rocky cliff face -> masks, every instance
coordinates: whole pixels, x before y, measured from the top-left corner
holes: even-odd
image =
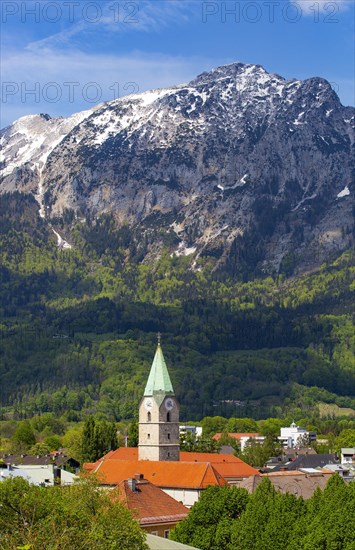
[[[178,254],[212,255],[233,271],[243,264],[268,272],[281,269],[309,269],[350,245],[354,141],[354,109],[342,106],[328,82],[320,78],[288,81],[277,75],[269,74],[260,66],[235,63],[200,75],[187,85],[127,96],[65,119],[52,119],[46,115],[24,117],[2,131],[1,192],[17,190],[34,193],[41,206],[40,215],[50,218],[62,214],[65,209],[74,209],[78,215],[112,213],[119,223],[129,223],[146,231],[152,226],[160,226],[165,232],[174,232],[179,242],[175,247]]]

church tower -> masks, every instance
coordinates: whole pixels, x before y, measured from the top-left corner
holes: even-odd
[[[140,403],[139,412],[139,435],[138,456],[139,460],[166,461],[179,461],[179,407],[171,382],[161,347],[160,342],[160,337],[158,337],[158,345],[145,389],[143,398]]]

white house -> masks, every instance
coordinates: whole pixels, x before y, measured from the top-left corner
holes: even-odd
[[[278,439],[283,445],[285,448],[289,448],[306,445],[304,439],[308,439],[309,442],[316,441],[316,432],[310,432],[305,429],[298,426],[293,422],[289,427],[282,427]]]
[[[202,427],[197,426],[185,425],[180,425],[179,428],[180,435],[189,433],[195,436],[196,438],[201,437],[202,433]]]
[[[326,470],[331,470],[341,476],[344,480],[349,481],[353,481],[354,477],[353,473],[351,473],[350,468],[342,464],[326,464],[323,469]]]
[[[56,483],[63,485],[70,485],[74,482],[76,475],[56,467],[52,464],[47,465],[33,465],[19,466],[19,467],[10,465],[0,468],[0,482],[10,477],[22,477],[32,484],[44,486],[52,486]]]
[[[341,464],[354,465],[355,467],[355,447],[351,447],[353,448],[341,448]]]

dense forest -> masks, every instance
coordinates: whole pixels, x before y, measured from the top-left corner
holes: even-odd
[[[90,413],[113,422],[134,418],[154,354],[158,330],[163,334],[163,349],[177,396],[181,404],[181,421],[198,420],[208,415],[262,418],[281,415],[286,410],[309,410],[320,402],[354,409],[354,333],[352,320],[351,293],[354,288],[351,249],[313,273],[291,276],[289,266],[284,266],[284,272],[267,277],[248,274],[243,269],[232,274],[217,268],[213,257],[177,256],[171,253],[174,236],[166,232],[158,260],[148,262],[149,252],[160,229],[156,226],[141,235],[139,228],[118,227],[110,216],[80,221],[70,211],[50,224],[38,217],[38,204],[29,196],[16,193],[2,196],[0,211],[0,325],[2,345],[0,351],[0,403],[2,418],[19,419],[52,412],[68,421],[80,421]],[[73,249],[59,249],[53,228],[68,239]]]

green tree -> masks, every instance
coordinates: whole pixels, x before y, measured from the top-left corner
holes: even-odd
[[[95,441],[98,457],[98,458],[108,451],[115,450],[118,446],[117,433],[117,429],[114,422],[109,423],[105,420],[95,423]]]
[[[62,442],[62,439],[56,435],[51,435],[44,438],[44,444],[47,445],[50,451],[54,451],[58,450],[61,446]]]
[[[23,546],[33,549],[49,548],[55,550],[73,549],[78,550],[100,550],[104,548],[108,550],[144,550],[148,548],[145,542],[145,535],[127,508],[122,505],[117,497],[113,499],[113,494],[100,491],[93,480],[83,480],[69,487],[56,487],[44,488],[31,485],[22,478],[11,478],[0,483],[0,547],[8,549]]]
[[[283,494],[277,492],[273,501],[268,520],[264,526],[259,545],[260,550],[268,550],[271,548],[274,550],[283,550],[289,547],[289,542],[295,540],[294,531],[297,525],[301,523],[306,514],[306,506],[302,498],[298,498],[294,495],[289,493]]]
[[[203,550],[207,549],[222,550],[226,549],[225,543],[229,541],[231,527],[233,523],[240,515],[245,508],[247,504],[249,496],[247,490],[226,486],[223,487],[209,486],[202,494],[199,501],[195,503],[191,509],[188,517],[176,526],[169,537],[179,542],[193,545]]]
[[[180,450],[183,451],[194,452],[196,449],[197,443],[197,439],[195,434],[189,431],[185,432],[181,432],[180,435]]]
[[[215,453],[219,451],[221,445],[220,441],[216,441],[210,437],[202,435],[203,436],[198,437],[190,432],[180,434],[180,450],[183,451],[195,452],[208,453]]]
[[[277,418],[267,418],[269,419],[259,421],[258,424],[260,428],[260,434],[264,436],[275,437],[279,436],[281,427],[285,426],[285,420],[284,420]]]
[[[249,498],[247,505],[239,521],[233,524],[231,535],[231,548],[238,548],[238,550],[248,550],[255,548],[266,550],[261,544],[262,539],[265,527],[269,520],[276,498],[276,491],[268,478],[264,478],[258,486],[253,494]]]
[[[29,455],[38,455],[42,456],[47,454],[50,452],[50,448],[44,443],[42,442],[38,442],[29,449],[28,452]]]
[[[221,433],[226,430],[228,422],[229,421],[221,416],[215,416],[213,417],[207,416],[201,421],[201,425],[203,429],[203,436],[212,436],[216,433]]]
[[[82,440],[82,458],[84,462],[94,462],[99,458],[109,451],[116,449],[118,445],[117,438],[117,430],[114,422],[109,423],[105,420],[101,421],[97,421],[90,415],[83,427]]]
[[[82,453],[82,429],[76,427],[74,428],[70,428],[64,435],[62,439],[62,444],[65,449],[66,447],[66,454],[71,457],[80,462],[83,462]]]
[[[14,450],[18,452],[21,451],[27,451],[29,447],[30,447],[36,443],[36,438],[33,430],[29,421],[25,420],[20,422],[14,434],[13,438],[14,446]]]
[[[95,462],[99,458],[97,444],[95,436],[95,421],[92,415],[90,415],[84,424],[82,435],[82,458],[83,462]]]
[[[251,418],[229,418],[227,425],[227,431],[231,433],[253,433],[258,432],[257,422]]]
[[[266,437],[264,441],[261,443],[252,439],[248,442],[244,448],[243,452],[238,453],[238,455],[242,460],[255,467],[260,467],[264,466],[266,462],[269,458],[273,456],[277,456],[281,454],[281,447],[279,442],[275,438],[271,437]]]
[[[355,504],[355,483],[346,484],[338,474],[334,474],[329,480],[322,494],[317,491],[307,503],[308,513],[301,532],[299,532],[298,546],[295,541],[290,547],[290,550],[302,549],[307,550],[331,550],[335,549],[354,550]]]
[[[138,422],[135,420],[129,424],[128,431],[128,438],[127,443],[129,447],[138,447],[138,441],[139,437],[138,428]]]
[[[335,440],[335,448],[339,453],[341,450],[341,448],[351,447],[355,447],[355,429],[343,429]]]

